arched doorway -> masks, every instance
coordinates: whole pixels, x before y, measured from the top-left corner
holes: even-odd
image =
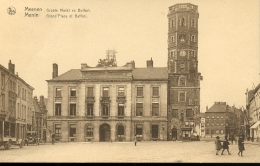
[[[110,126],[107,124],[103,124],[100,126],[99,133],[100,142],[110,142]]]

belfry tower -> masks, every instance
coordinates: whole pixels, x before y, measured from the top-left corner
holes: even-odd
[[[202,76],[198,71],[198,21],[199,15],[198,10],[198,6],[188,3],[178,4],[169,7],[168,20],[168,73],[169,77],[168,88],[168,134],[169,132],[168,139],[171,140],[191,140],[192,135],[199,134],[199,120],[198,115],[200,111],[200,80],[202,80]]]

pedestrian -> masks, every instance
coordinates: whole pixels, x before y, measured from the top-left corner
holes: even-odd
[[[234,134],[232,132],[231,137],[231,142],[233,146],[234,137]]]
[[[239,148],[238,156],[241,152],[241,158],[243,155],[243,151],[245,150],[243,137],[241,134],[238,141],[238,150]]]
[[[227,134],[225,137],[225,140],[223,142],[223,149],[221,155],[225,155],[223,153],[225,149],[226,149],[229,155],[231,155],[231,153],[229,151],[229,144],[230,144],[227,138]]]
[[[216,155],[218,155],[218,153],[222,148],[221,141],[218,139],[221,137],[217,136],[215,142]]]
[[[52,144],[54,144],[55,140],[55,134],[52,134]]]
[[[134,139],[135,147],[137,143],[137,139],[135,134]]]

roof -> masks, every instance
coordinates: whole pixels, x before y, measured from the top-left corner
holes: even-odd
[[[253,129],[258,128],[259,124],[260,126],[260,121],[257,121],[254,125],[249,128]]]
[[[164,80],[168,79],[168,72],[166,67],[158,67],[154,68],[154,67],[152,68],[137,68],[133,69],[133,79],[136,80]]]
[[[198,115],[202,118],[205,118],[205,113],[201,113]]]
[[[61,81],[70,80],[68,81],[79,80],[81,77],[81,73],[80,69],[72,69],[68,71],[67,72],[56,77],[50,80],[47,81],[59,81],[63,80]]]
[[[226,112],[226,103],[224,102],[215,102],[215,104],[206,111],[206,113],[209,112]]]
[[[135,68],[132,73],[133,75],[133,79],[136,80],[167,80],[168,78],[168,74],[167,67],[158,67],[154,68]],[[79,69],[71,69],[65,73],[58,76],[48,81],[73,81],[80,80],[81,78],[81,70]]]
[[[254,90],[250,90],[249,92],[248,90],[248,101],[251,101],[254,97]]]

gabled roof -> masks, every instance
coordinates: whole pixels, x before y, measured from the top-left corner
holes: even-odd
[[[62,81],[60,80],[64,81],[69,80],[67,81],[79,80],[81,77],[81,73],[80,69],[72,69],[68,71],[67,72],[60,75],[50,80],[47,81]]]
[[[248,101],[251,101],[254,97],[254,90],[250,90],[249,92],[248,90]]]
[[[226,112],[226,103],[224,102],[214,102],[216,103],[205,112]]]
[[[167,67],[154,67],[152,68],[137,68],[133,69],[133,79],[136,80],[164,80],[168,79],[168,74]]]

